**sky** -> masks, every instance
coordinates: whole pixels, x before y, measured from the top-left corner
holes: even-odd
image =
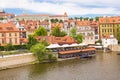
[[[13,13],[17,15],[18,14],[22,14],[24,12],[30,14],[39,14],[37,13],[44,14],[42,13],[49,14],[64,14],[64,12],[67,12],[68,15],[120,15],[120,8],[119,3],[120,5],[120,0],[0,0],[0,8],[5,10],[5,11],[9,13]]]

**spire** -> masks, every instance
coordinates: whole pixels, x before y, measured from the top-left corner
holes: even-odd
[[[64,15],[67,16],[67,13],[65,11]]]

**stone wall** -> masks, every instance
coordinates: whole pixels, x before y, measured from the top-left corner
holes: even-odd
[[[120,45],[112,45],[108,46],[109,49],[113,51],[120,51]]]
[[[0,70],[3,69],[10,68],[17,67],[30,64],[33,64],[31,63],[36,61],[36,57],[31,53],[27,53],[23,54],[17,54],[15,55],[3,56],[4,57],[0,56]]]

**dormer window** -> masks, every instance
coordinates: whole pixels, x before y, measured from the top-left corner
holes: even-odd
[[[2,30],[2,27],[0,27],[0,30]]]
[[[12,27],[8,27],[5,29],[9,30],[13,30],[13,28]]]

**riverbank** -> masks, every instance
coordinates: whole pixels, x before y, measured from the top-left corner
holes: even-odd
[[[12,55],[0,56],[0,70],[11,68],[22,66],[26,65],[31,64],[37,60],[37,58],[31,53],[27,53],[23,54],[18,54]]]
[[[11,68],[18,67],[31,64],[35,63],[37,59],[32,53],[25,53],[23,54],[18,54],[10,55],[0,56],[0,70]],[[64,59],[60,58],[57,58],[57,61],[62,61],[72,59],[79,58],[81,57],[74,57],[70,58],[62,58]],[[58,55],[55,56],[58,57]]]

